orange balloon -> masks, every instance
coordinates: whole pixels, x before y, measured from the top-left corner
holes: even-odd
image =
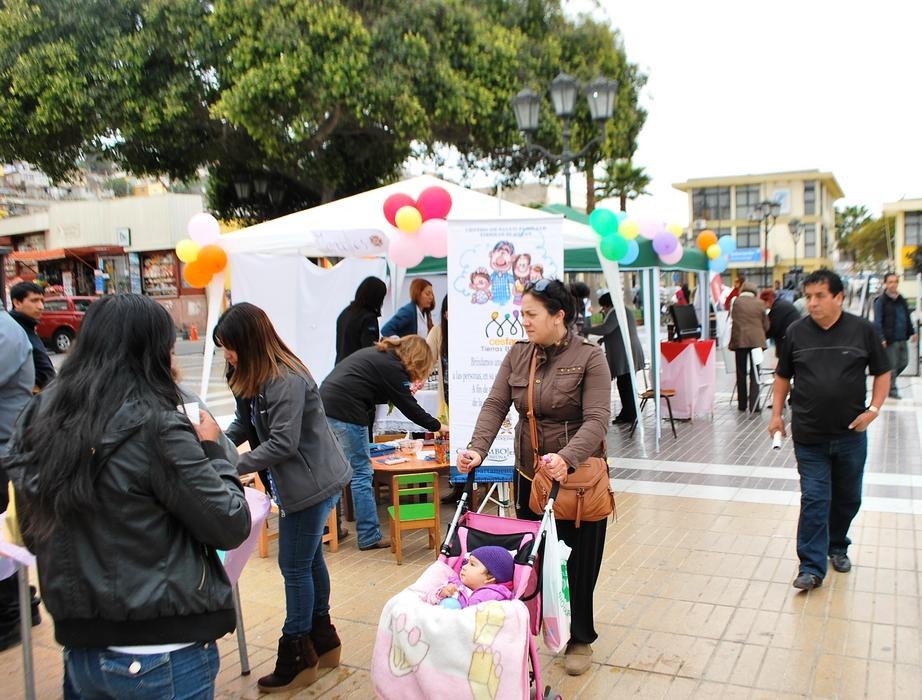
[[[207,286],[213,275],[213,270],[202,263],[201,258],[186,265],[183,271],[183,277],[190,286],[196,288],[203,288]]]
[[[215,273],[221,272],[225,267],[227,263],[227,256],[224,250],[218,245],[210,244],[201,248],[198,254],[197,261],[202,263],[205,267]]]
[[[718,240],[716,235],[712,230],[706,229],[699,233],[697,240],[697,245],[704,253],[712,245],[717,244]]]

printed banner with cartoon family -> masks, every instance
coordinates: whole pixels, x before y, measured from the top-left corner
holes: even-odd
[[[450,315],[449,363],[450,383],[451,448],[455,454],[469,443],[480,409],[492,386],[495,377],[510,345],[527,338],[520,316],[522,292],[528,283],[543,278],[563,278],[563,236],[562,219],[532,220],[476,221],[449,221],[447,273]],[[517,416],[512,408],[498,434],[483,466],[514,466],[513,431]]]

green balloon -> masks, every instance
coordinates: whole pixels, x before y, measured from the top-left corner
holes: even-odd
[[[590,225],[597,234],[604,237],[617,232],[619,223],[615,214],[609,210],[600,208],[593,211],[590,215],[589,219]]]
[[[602,254],[608,259],[614,261],[618,261],[625,257],[629,249],[628,242],[624,237],[617,233],[613,233],[604,237],[600,244]]]

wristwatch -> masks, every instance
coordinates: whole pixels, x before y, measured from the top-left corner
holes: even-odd
[[[866,410],[875,414],[879,414],[879,408],[873,405],[870,405]]]

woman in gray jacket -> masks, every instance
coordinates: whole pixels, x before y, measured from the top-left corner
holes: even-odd
[[[258,680],[260,689],[272,692],[311,684],[316,680],[319,666],[334,667],[339,665],[341,643],[329,616],[330,581],[321,546],[324,525],[343,488],[351,480],[351,469],[328,425],[317,386],[309,371],[279,337],[264,311],[250,303],[233,304],[220,318],[213,334],[216,345],[224,348],[225,359],[234,370],[227,382],[238,400],[238,412],[226,435],[236,444],[251,441],[251,451],[240,456],[237,467],[241,474],[267,469],[273,498],[279,506],[279,565],[285,582],[286,614],[274,672]]]

